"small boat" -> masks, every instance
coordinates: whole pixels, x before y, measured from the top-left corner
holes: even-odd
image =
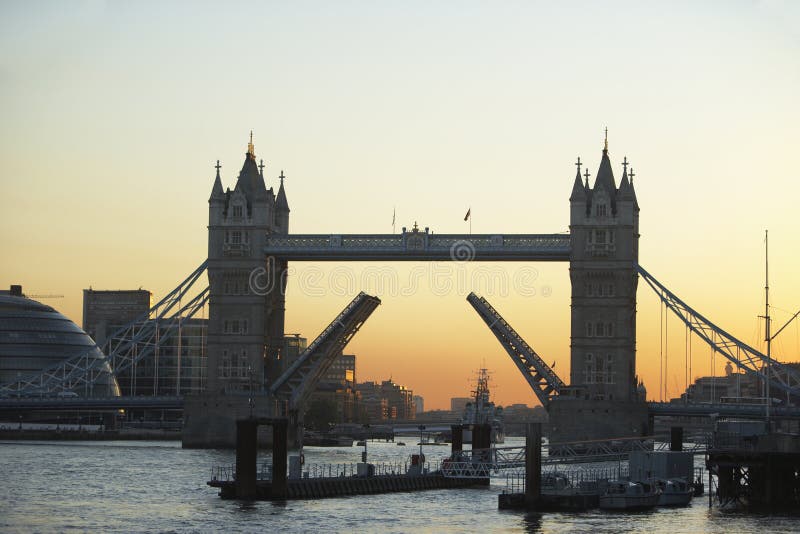
[[[397,442],[397,446],[405,446],[407,445],[403,442]]]
[[[358,442],[357,440],[356,446],[364,446],[366,445],[366,441],[364,440],[359,440]]]
[[[641,510],[654,508],[658,503],[661,492],[651,484],[646,482],[610,481],[606,490],[599,498],[599,506],[601,509],[618,510]]]
[[[689,504],[694,494],[694,488],[688,484],[685,480],[677,478],[675,479],[654,479],[650,481],[654,487],[661,491],[660,497],[658,502],[658,506],[685,506]]]

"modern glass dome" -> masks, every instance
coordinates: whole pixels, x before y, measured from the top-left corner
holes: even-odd
[[[0,385],[12,382],[36,374],[65,360],[78,355],[85,355],[90,358],[103,359],[104,355],[91,337],[72,321],[51,307],[21,295],[20,288],[16,286],[17,290],[0,292]],[[119,396],[119,388],[107,362],[104,366],[105,371],[93,387],[82,386],[72,392],[80,396]]]

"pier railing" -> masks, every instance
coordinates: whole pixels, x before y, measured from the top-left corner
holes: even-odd
[[[628,465],[620,464],[616,466],[582,466],[578,465],[560,466],[556,468],[543,469],[541,475],[541,492],[547,494],[563,493],[592,495],[601,493],[609,480],[625,479],[629,477]],[[505,476],[505,487],[501,493],[526,493],[526,475],[524,470],[508,471]]]
[[[316,464],[312,463],[304,466],[300,476],[305,479],[312,478],[340,478],[365,476],[359,473],[358,463],[338,463]],[[406,460],[405,462],[385,462],[370,464],[369,476],[406,475],[412,465]],[[211,475],[211,481],[233,481],[237,478],[235,465],[212,466]],[[272,464],[263,461],[260,466],[257,475],[257,480],[272,480]],[[434,473],[442,470],[442,462],[438,461],[423,462],[421,473]],[[289,478],[292,479],[291,472]]]

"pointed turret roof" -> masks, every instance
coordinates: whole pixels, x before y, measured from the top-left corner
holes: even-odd
[[[593,189],[596,190],[602,186],[611,194],[612,194],[617,190],[610,161],[607,148],[604,148],[601,162],[596,177]]]
[[[617,200],[633,200],[632,196],[633,192],[632,187],[628,179],[627,170],[626,168],[623,173],[623,174],[619,188],[617,191]]]
[[[284,187],[284,181],[285,177],[282,169],[280,177],[280,184],[278,192],[276,198],[276,209],[287,212],[290,211]]]
[[[220,167],[219,160],[217,160],[216,171],[216,175],[212,189],[211,195],[209,199],[209,203],[213,200],[224,200],[224,193],[221,182],[220,171]]]
[[[235,190],[240,191],[247,197],[249,207],[253,200],[266,200],[266,189],[263,177],[256,162],[254,147],[252,140],[252,131],[244,163],[237,180]]]
[[[583,183],[581,179],[580,169],[578,169],[576,175],[571,195],[569,198],[569,202],[578,201],[586,201],[586,192]]]

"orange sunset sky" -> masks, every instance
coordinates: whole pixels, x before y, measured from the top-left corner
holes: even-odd
[[[269,188],[285,170],[292,233],[390,233],[395,209],[398,229],[416,223],[437,233],[469,232],[463,215],[471,208],[473,233],[552,233],[568,231],[569,199],[578,155],[594,176],[599,166],[605,126],[617,183],[625,155],[635,168],[640,215],[640,263],[675,293],[720,326],[754,346],[763,347],[764,229],[770,229],[770,298],[776,329],[800,308],[797,148],[800,144],[800,7],[792,2],[683,3],[405,2],[246,2],[212,5],[88,1],[0,4],[0,246],[0,285],[19,283],[28,294],[64,294],[64,298],[47,302],[81,324],[82,289],[149,289],[158,300],[205,259],[208,200],[218,158],[224,186],[233,188],[252,128],[257,158],[264,158]],[[426,409],[449,407],[450,397],[467,395],[476,368],[491,368],[496,402],[538,404],[522,376],[465,299],[470,290],[483,294],[566,381],[569,375],[569,280],[567,263],[437,264],[295,263],[289,280],[286,331],[313,339],[359,290],[377,293],[383,302],[346,350],[356,354],[358,380],[393,379],[424,396]],[[637,369],[652,399],[659,399],[659,303],[650,289],[639,282]],[[677,396],[686,387],[684,328],[671,318],[666,381],[668,396]],[[781,361],[800,361],[800,327],[796,321],[777,338],[772,352]],[[709,348],[694,340],[692,378],[724,370],[722,357],[712,372]]]

